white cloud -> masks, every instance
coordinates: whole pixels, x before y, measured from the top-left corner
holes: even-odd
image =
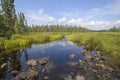
[[[62,24],[66,23],[66,17],[62,17],[64,18],[61,18],[57,21],[61,24]]]
[[[103,21],[98,21],[92,20],[94,21],[88,21],[83,24],[85,27],[86,25],[86,28],[97,30],[108,29],[114,26],[110,24],[113,22]]]
[[[81,18],[76,18],[78,19],[73,18],[71,19],[66,21],[66,24],[69,25],[74,25],[83,26],[83,27],[95,30],[100,30],[113,28],[111,27],[116,26],[120,26],[120,20],[113,21],[109,21],[97,20],[90,20],[92,21],[88,20],[85,20]]]
[[[51,23],[55,21],[55,18],[44,13],[44,9],[40,9],[36,12],[37,11],[30,11],[26,14],[28,22],[29,23],[35,24],[46,23],[46,24]]]
[[[70,20],[69,19],[68,24],[73,24],[71,25],[77,24],[75,23],[77,22],[74,18]]]
[[[103,21],[98,21],[94,20],[90,21],[84,20],[80,18],[76,19],[72,19],[67,22],[68,25],[78,25],[91,29],[97,30],[101,29],[99,30],[104,29],[108,29],[112,27],[113,27],[114,24],[112,25],[113,22]]]
[[[120,26],[120,20],[119,20],[114,23],[118,25],[119,24]]]
[[[120,25],[120,20],[112,21],[101,21],[97,20],[94,20],[90,21],[83,21],[82,24],[83,26],[90,29],[97,30],[109,29],[113,27],[114,26],[115,26],[119,27]]]
[[[73,18],[67,22],[67,24],[74,25],[78,25],[82,24],[82,18],[75,19]]]

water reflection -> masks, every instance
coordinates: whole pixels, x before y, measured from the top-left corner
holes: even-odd
[[[73,61],[78,61],[79,59],[83,57],[83,55],[79,53],[82,53],[84,49],[83,48],[83,47],[75,45],[75,44],[67,40],[63,40],[61,41],[57,41],[45,44],[36,45],[32,45],[32,47],[30,48],[16,50],[9,52],[11,53],[6,53],[0,54],[0,66],[5,63],[8,63],[7,67],[4,69],[0,69],[0,75],[3,75],[1,76],[0,77],[5,78],[9,80],[13,75],[12,76],[11,71],[16,70],[14,71],[19,71],[21,72],[26,70],[28,70],[26,69],[30,67],[26,65],[26,61],[32,59],[36,59],[36,60],[43,57],[50,57],[50,60],[46,66],[42,66],[45,67],[49,72],[51,77],[50,78],[54,80],[56,78],[57,80],[57,76],[52,77],[54,76],[52,75],[60,75],[64,73],[71,72],[69,71],[76,72],[77,72],[77,70],[74,66],[70,66],[75,64],[74,63],[70,63],[71,61],[75,62]],[[76,55],[75,59],[70,59],[69,56],[72,52],[73,53]]]
[[[7,73],[9,75],[10,72],[14,70],[19,71],[21,71],[21,66],[22,68],[21,61],[21,57],[23,54],[27,62],[28,58],[27,49],[23,49],[19,50],[16,50],[9,53],[1,53],[0,56],[0,67],[1,65],[0,70],[0,78],[3,78],[4,79]],[[7,66],[4,65],[7,64]]]
[[[28,59],[27,49],[22,49],[22,54],[23,52],[26,62]]]
[[[4,73],[8,70],[6,65],[5,67],[3,66],[2,68],[2,65],[5,65],[2,63],[7,63],[8,57],[8,55],[6,54],[0,54],[0,76],[1,74],[0,78],[4,77],[2,78],[4,79],[6,73]]]

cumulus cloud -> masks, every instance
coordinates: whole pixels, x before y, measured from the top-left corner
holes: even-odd
[[[63,17],[61,18],[57,21],[61,24],[65,24],[66,22],[66,17]]]
[[[75,19],[73,18],[67,22],[67,24],[74,25],[78,25],[82,24],[82,19],[81,18]]]
[[[97,20],[94,20],[90,21],[84,21],[86,22],[83,21],[82,25],[86,27],[87,28],[95,30],[100,30],[107,29],[105,30],[112,28],[114,26],[118,26],[116,27],[120,26],[120,20],[112,21],[101,21]]]
[[[34,24],[47,23],[51,23],[55,21],[55,18],[46,14],[45,12],[44,14],[44,9],[40,9],[36,12],[37,11],[30,11],[26,14],[28,22]]]
[[[72,25],[83,26],[83,27],[95,30],[100,30],[113,28],[111,27],[115,26],[120,26],[120,20],[113,21],[109,21],[97,20],[87,20],[80,18],[74,19],[76,18],[72,18],[72,19],[66,21],[67,26],[68,25]]]

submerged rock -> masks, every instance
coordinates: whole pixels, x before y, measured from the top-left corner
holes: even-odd
[[[48,69],[44,68],[40,71],[43,73],[47,71],[47,70]]]
[[[93,58],[89,53],[84,56],[86,59],[92,59]]]
[[[11,79],[13,80],[38,80],[39,79],[39,75],[38,71],[34,70],[29,70],[25,72],[22,72],[15,77]]]
[[[75,62],[68,62],[67,64],[71,66],[75,66],[79,63]]]
[[[19,71],[15,70],[14,70],[10,72],[14,75],[20,74],[19,73]]]
[[[49,80],[49,77],[48,76],[44,76],[44,80]]]
[[[32,59],[33,60],[29,60],[25,63],[28,65],[33,67],[37,66],[37,61]]]
[[[84,55],[88,53],[88,52],[89,51],[85,50],[81,53]]]
[[[75,58],[75,54],[71,54],[68,56],[72,59]]]
[[[85,80],[84,76],[76,75],[75,80]]]
[[[38,60],[39,64],[43,65],[47,64],[48,60],[49,62],[49,57],[44,57],[42,58],[41,58]]]
[[[34,70],[29,70],[26,74],[28,79],[37,79],[39,75],[38,71]]]
[[[73,80],[71,75],[69,74],[63,74],[65,75],[61,75],[60,78],[63,80]]]
[[[3,63],[0,68],[3,69],[3,68],[7,67],[8,63]]]
[[[27,77],[25,72],[22,72],[19,74],[14,78],[11,79],[13,80],[25,80]]]

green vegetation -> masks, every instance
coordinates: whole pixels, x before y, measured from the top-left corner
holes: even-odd
[[[114,32],[91,32],[87,33],[75,33],[67,35],[66,37],[72,41],[77,43],[81,45],[84,45],[87,50],[94,50],[92,49],[98,50],[102,50],[108,58],[109,58],[120,66],[120,33]]]
[[[0,44],[1,42],[0,47],[0,49],[1,51],[9,49],[12,49],[18,47],[22,47],[30,45],[33,43],[35,44],[36,42],[36,44],[40,43],[44,43],[57,40],[61,40],[62,38],[62,34],[47,33],[30,33],[32,34],[22,35],[18,34],[12,35],[11,39],[9,40],[3,39],[5,38],[0,38]]]

